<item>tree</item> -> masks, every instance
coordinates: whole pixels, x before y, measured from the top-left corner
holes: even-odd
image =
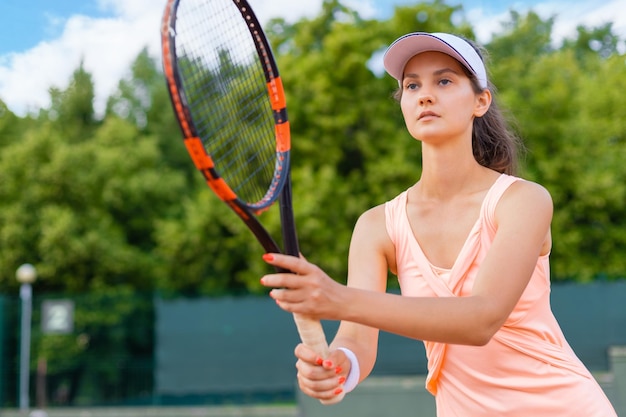
[[[187,187],[185,173],[172,170],[163,156],[156,135],[142,132],[139,127],[112,114],[99,121],[93,116],[91,76],[79,68],[66,91],[52,91],[52,106],[41,112],[36,120],[26,119],[12,129],[20,129],[19,140],[1,141],[0,164],[0,279],[5,289],[14,293],[17,283],[14,277],[16,267],[25,262],[34,263],[38,271],[37,294],[61,294],[76,300],[75,333],[67,336],[43,335],[36,331],[33,336],[33,359],[48,358],[50,382],[68,386],[70,402],[75,396],[77,387],[93,387],[103,401],[117,398],[128,391],[123,388],[128,376],[116,371],[119,366],[147,359],[152,355],[152,295],[163,269],[163,262],[155,250],[157,223],[162,219],[179,216],[179,200]],[[4,132],[12,130],[8,123],[0,128]]]
[[[555,227],[558,231],[556,244],[561,256],[555,259],[555,269],[561,277],[583,281],[625,278],[626,261],[622,255],[626,249],[626,223],[623,214],[626,210],[626,170],[623,161],[626,156],[626,124],[621,110],[626,104],[626,100],[620,92],[626,85],[624,78],[623,56],[613,55],[606,60],[599,54],[587,58],[599,61],[592,65],[599,69],[586,75],[577,86],[577,94],[572,96],[575,113],[563,135],[564,141],[558,159],[550,164],[545,160],[541,163],[553,172],[557,168],[559,172],[555,203],[559,209],[555,216]]]
[[[624,147],[620,138],[624,131],[618,109],[623,105],[621,98],[614,93],[622,82],[614,77],[623,77],[624,67],[614,63],[620,59],[615,48],[617,41],[609,25],[591,30],[578,27],[578,38],[564,41],[562,48],[555,50],[550,43],[553,18],[543,22],[532,11],[526,17],[513,13],[507,32],[495,36],[488,48],[492,53],[492,68],[493,78],[507,107],[515,113],[518,128],[528,150],[524,160],[523,175],[546,186],[553,196],[555,208],[553,227],[552,275],[555,280],[570,280],[587,281],[600,277],[615,279],[624,276],[624,265],[617,255],[623,247],[624,236],[622,223],[617,213],[624,210],[623,185],[624,168],[614,160],[623,156]]]
[[[189,158],[183,145],[181,131],[174,117],[171,107],[169,95],[162,72],[158,68],[153,58],[148,53],[144,48],[133,63],[128,77],[120,80],[117,91],[108,99],[105,117],[116,116],[136,126],[139,132],[156,138],[163,162],[173,169],[184,173],[189,177],[195,174],[193,167],[189,163]]]
[[[591,55],[595,55],[605,59],[611,56],[619,53],[618,48],[619,39],[618,35],[613,32],[612,21],[599,27],[590,29],[583,26],[577,26],[577,38],[574,40],[564,40],[563,49],[572,49],[576,51],[576,54],[581,64],[585,62],[585,57]]]
[[[13,113],[10,110],[5,103],[0,100],[0,153],[4,146],[6,146],[13,142],[18,141],[27,124],[28,120],[19,118]]]
[[[97,124],[93,103],[95,95],[92,77],[84,68],[82,61],[79,67],[71,77],[69,85],[64,92],[55,87],[50,88],[51,105],[49,110],[45,110],[41,112],[40,117],[43,120],[49,120],[55,123],[57,130],[65,136],[68,141],[76,140],[80,140],[89,135]]]

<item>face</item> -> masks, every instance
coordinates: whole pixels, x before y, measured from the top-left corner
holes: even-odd
[[[471,140],[472,128],[474,118],[482,116],[487,110],[491,101],[491,96],[488,89],[478,95],[474,90],[471,82],[460,63],[455,59],[443,53],[437,52],[425,52],[412,57],[405,66],[400,104],[407,128],[413,137],[426,143],[439,143],[443,141],[460,140]]]

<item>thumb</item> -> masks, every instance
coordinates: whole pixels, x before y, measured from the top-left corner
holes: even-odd
[[[324,367],[328,369],[333,369],[337,374],[346,375],[350,370],[351,366],[351,362],[344,351],[340,349],[336,349],[329,352],[328,356],[324,362]]]

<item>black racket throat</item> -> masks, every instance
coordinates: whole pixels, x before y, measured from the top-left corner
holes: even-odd
[[[284,253],[293,256],[299,256],[300,253],[292,204],[292,191],[290,174],[288,174],[285,184],[279,197],[280,216],[281,216],[283,243]]]

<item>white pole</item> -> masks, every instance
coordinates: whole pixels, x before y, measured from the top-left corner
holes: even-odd
[[[30,264],[23,264],[16,270],[16,278],[21,283],[20,290],[21,307],[22,311],[21,322],[20,353],[19,395],[19,407],[22,412],[27,411],[29,407],[29,373],[30,351],[31,327],[32,303],[32,288],[31,284],[36,280],[37,275],[35,267]]]
[[[20,352],[20,373],[19,396],[19,406],[20,410],[25,411],[29,409],[29,373],[30,351],[31,327],[32,303],[32,289],[31,284],[22,284],[20,288],[20,295],[22,308],[21,327]]]

